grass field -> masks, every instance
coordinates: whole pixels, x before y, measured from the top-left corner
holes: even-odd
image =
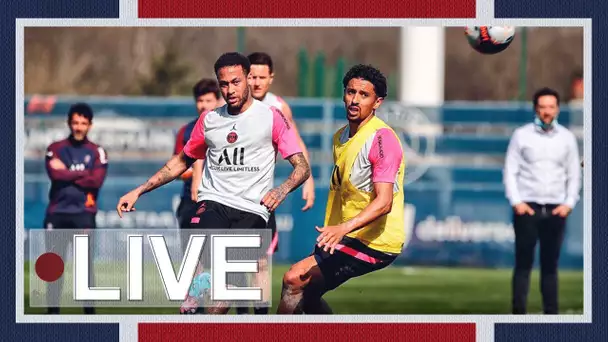
[[[389,267],[389,268],[351,280],[337,289],[326,294],[325,298],[336,314],[510,314],[510,284],[511,270],[452,268],[405,267]],[[564,314],[583,314],[583,271],[560,271],[560,311]],[[99,314],[176,314],[176,308],[97,308]],[[538,271],[534,271],[531,278],[529,301],[529,313],[542,313]],[[273,265],[273,304],[272,313],[276,312],[280,293],[282,276],[289,267]],[[44,308],[29,308],[29,273],[26,264],[25,295],[25,314],[39,314],[47,312]],[[61,313],[70,314],[79,314],[83,311],[78,308],[64,308]]]

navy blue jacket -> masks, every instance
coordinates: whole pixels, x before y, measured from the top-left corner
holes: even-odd
[[[66,139],[54,142],[47,148],[45,162],[47,173],[51,181],[51,188],[49,194],[49,204],[47,208],[47,214],[71,214],[96,213],[98,209],[97,202],[98,193],[106,177],[108,162],[107,155],[104,149],[86,139],[81,142],[74,140],[71,136]],[[65,165],[67,169],[53,169],[50,164],[53,158],[57,158]]]

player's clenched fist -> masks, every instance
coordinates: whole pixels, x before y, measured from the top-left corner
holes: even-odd
[[[134,205],[138,199],[139,195],[137,191],[133,190],[125,195],[119,199],[118,204],[116,208],[118,214],[122,219],[123,213],[124,212],[136,211],[135,210]]]
[[[278,187],[269,191],[261,200],[261,204],[265,206],[272,213],[283,201],[285,199],[288,192],[282,188]]]

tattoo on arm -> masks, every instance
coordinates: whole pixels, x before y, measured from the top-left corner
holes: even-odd
[[[293,155],[288,158],[294,169],[287,180],[279,186],[278,191],[281,196],[285,196],[289,193],[296,189],[307,180],[310,176],[310,167],[302,152]]]
[[[144,184],[139,187],[141,194],[144,194],[151,191],[172,181],[184,172],[188,167],[189,162],[191,158],[189,158],[182,152],[179,154],[174,156],[153,176]]]

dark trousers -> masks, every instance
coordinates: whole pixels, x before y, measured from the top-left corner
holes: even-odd
[[[534,215],[518,215],[514,213],[515,247],[515,263],[512,281],[512,314],[525,314],[527,310],[527,298],[529,290],[530,275],[534,260],[536,244],[540,241],[540,286],[543,303],[544,314],[558,314],[558,262],[565,231],[566,219],[551,213],[557,205],[539,205],[535,203],[528,203],[535,213]]]
[[[57,253],[64,261],[67,256],[68,249],[71,245],[73,235],[92,229],[96,229],[95,214],[84,213],[80,214],[50,214],[45,217],[44,226],[47,231],[52,230],[56,231],[48,234],[45,238],[46,251]],[[63,288],[63,277],[60,278],[54,282],[48,284],[47,291],[48,308],[47,312],[50,314],[60,314],[59,304]],[[94,286],[95,280],[93,262],[93,256],[89,255],[89,282],[90,286]],[[85,314],[95,314],[92,302],[84,302],[83,305]],[[95,247],[95,234],[89,234],[89,244]]]

